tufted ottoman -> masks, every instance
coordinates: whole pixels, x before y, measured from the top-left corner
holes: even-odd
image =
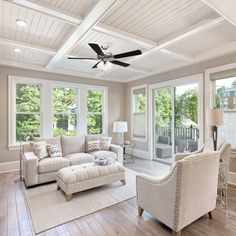
[[[116,181],[120,180],[124,186],[126,184],[125,177],[125,169],[120,163],[116,162],[115,163],[105,166],[96,165],[95,163],[89,163],[72,166],[66,167],[62,169],[57,172],[57,190],[61,189],[65,192],[67,201],[71,201],[73,193],[79,192],[85,190],[100,186]]]

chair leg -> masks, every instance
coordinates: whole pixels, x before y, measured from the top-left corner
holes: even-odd
[[[212,211],[211,210],[208,214],[210,219],[212,220],[213,219],[212,215]]]
[[[176,231],[172,231],[172,236],[180,236],[181,235],[181,231],[175,232]]]
[[[124,179],[120,180],[123,185],[126,185],[126,181],[127,180]]]
[[[140,207],[138,205],[138,212],[139,216],[142,216],[144,210]]]

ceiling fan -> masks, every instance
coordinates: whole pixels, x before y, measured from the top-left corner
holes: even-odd
[[[142,54],[141,50],[136,50],[118,54],[114,55],[111,53],[104,53],[103,50],[107,51],[107,47],[103,47],[102,45],[102,49],[98,44],[91,43],[87,44],[97,53],[97,58],[84,58],[72,57],[68,57],[68,59],[79,59],[90,60],[94,60],[99,61],[91,68],[101,68],[106,66],[109,67],[108,65],[112,65],[110,63],[120,66],[125,67],[129,66],[130,64],[122,62],[123,61],[115,60],[118,59],[133,56],[140,55]]]

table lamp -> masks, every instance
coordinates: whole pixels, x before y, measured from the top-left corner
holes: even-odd
[[[124,144],[124,132],[127,132],[128,131],[128,127],[127,122],[123,121],[116,121],[115,123],[114,121],[113,128],[113,132],[121,133],[121,139],[119,143],[120,144]]]

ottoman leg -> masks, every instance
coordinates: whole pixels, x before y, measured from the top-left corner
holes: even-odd
[[[58,184],[57,186],[57,190],[60,190],[60,186]]]
[[[68,202],[72,199],[73,195],[71,194],[66,194],[66,201]]]
[[[126,180],[124,179],[122,179],[121,182],[124,186],[126,184]]]

